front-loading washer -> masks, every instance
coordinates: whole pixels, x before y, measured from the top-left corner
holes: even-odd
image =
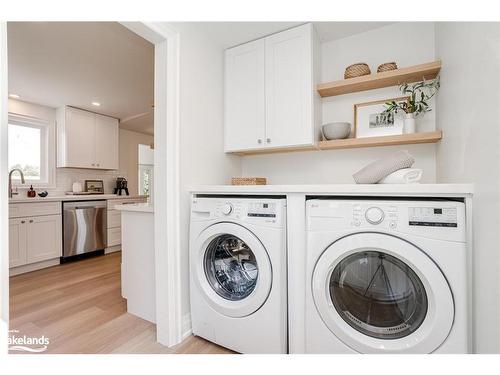
[[[280,198],[216,197],[193,197],[191,207],[190,242],[190,292],[191,314],[193,334],[240,353],[287,353],[287,301],[286,278],[286,199]]]
[[[468,353],[470,349],[470,336],[468,327],[467,260],[465,207],[463,202],[436,200],[389,200],[311,199],[306,203],[307,242],[305,317],[305,352],[313,353]]]

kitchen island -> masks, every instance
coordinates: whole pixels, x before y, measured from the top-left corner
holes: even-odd
[[[154,323],[156,322],[155,283],[154,226],[154,208],[152,204],[146,203],[137,203],[133,204],[128,204],[116,205],[115,209],[121,212],[122,254],[121,276],[122,292],[123,298],[127,299],[127,312]]]

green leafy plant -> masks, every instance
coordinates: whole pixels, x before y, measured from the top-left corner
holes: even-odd
[[[434,80],[428,81],[423,81],[412,84],[407,84],[407,83],[400,85],[400,91],[404,94],[409,96],[408,101],[400,101],[402,102],[391,101],[385,103],[386,108],[382,113],[398,113],[400,110],[407,114],[412,114],[416,116],[423,114],[430,111],[428,101],[436,94],[440,87],[440,80],[439,77]]]

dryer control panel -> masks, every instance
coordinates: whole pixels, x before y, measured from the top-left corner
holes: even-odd
[[[420,226],[443,227],[457,227],[458,224],[457,219],[457,209],[454,207],[409,207],[408,210],[409,226]]]
[[[372,200],[312,199],[307,201],[306,207],[307,223],[307,230],[318,231],[346,230],[351,231],[379,231],[415,234],[431,238],[455,241],[465,241],[465,203],[452,201],[412,200]]]

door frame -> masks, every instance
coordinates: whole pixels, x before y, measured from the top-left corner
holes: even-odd
[[[155,146],[154,161],[154,181],[155,201],[154,219],[156,310],[157,342],[170,347],[182,342],[181,288],[180,239],[180,173],[179,163],[180,145],[179,90],[180,84],[179,65],[180,37],[178,32],[165,23],[155,22],[122,22],[121,24],[143,38],[154,44],[155,55],[154,80],[154,142]]]
[[[179,60],[180,40],[178,32],[165,23],[153,22],[122,22],[121,24],[133,32],[154,44],[155,48],[155,61],[154,94],[155,100],[154,117],[155,147],[154,188],[156,192],[154,217],[155,221],[155,254],[157,342],[167,346],[173,346],[182,341],[180,261],[180,204],[179,153],[180,149],[179,134]],[[8,185],[7,181],[8,169],[7,133],[8,125],[8,68],[7,45],[7,22],[3,21],[0,24],[0,176],[0,241],[1,253],[0,281],[1,319],[7,324],[9,320],[8,211]]]

